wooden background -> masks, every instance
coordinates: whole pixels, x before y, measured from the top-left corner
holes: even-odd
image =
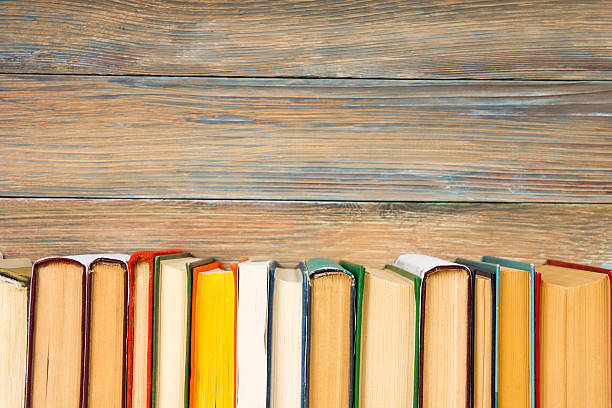
[[[612,36],[612,3],[604,1],[588,3],[560,1],[438,1],[418,2],[365,0],[307,1],[19,1],[0,1],[0,251],[8,257],[62,255],[74,253],[175,247],[228,260],[249,256],[291,261],[322,255],[380,266],[406,251],[419,251],[450,259],[490,254],[540,262],[549,257],[597,265],[612,261]]]

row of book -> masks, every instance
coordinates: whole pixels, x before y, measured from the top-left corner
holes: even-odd
[[[178,250],[136,252],[130,256],[114,254],[43,258],[32,265],[26,260],[0,260],[0,369],[0,406],[35,408],[201,408],[282,408],[459,407],[464,408],[611,407],[612,385],[611,273],[609,269],[550,260],[540,266],[485,255],[480,262],[458,258],[454,263],[421,254],[406,254],[380,269],[318,257],[292,266],[270,261],[242,261],[227,268],[214,258],[199,258]]]

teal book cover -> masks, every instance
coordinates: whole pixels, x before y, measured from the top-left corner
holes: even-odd
[[[536,337],[536,279],[535,268],[533,264],[498,257],[488,256],[483,256],[482,261],[485,262],[499,265],[501,267],[511,268],[528,272],[530,280],[529,288],[530,304],[530,390],[531,408],[536,408],[537,391],[536,376],[536,362],[537,358]]]

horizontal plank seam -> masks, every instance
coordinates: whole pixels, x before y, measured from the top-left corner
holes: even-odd
[[[440,78],[418,77],[370,77],[338,76],[334,77],[326,76],[244,76],[222,75],[178,75],[156,74],[113,74],[106,73],[102,74],[90,73],[65,73],[25,72],[20,72],[4,71],[0,70],[0,75],[29,76],[63,76],[86,77],[134,77],[167,78],[200,78],[223,79],[243,79],[247,80],[256,79],[275,79],[282,80],[287,79],[291,80],[295,79],[346,80],[396,81],[432,81],[440,82],[463,81],[480,81],[499,82],[503,81],[538,82],[550,82],[567,83],[571,82],[582,83],[612,82],[612,77],[609,79],[574,79],[570,78],[560,79],[508,77],[494,78],[466,77],[450,77]]]
[[[409,201],[387,200],[338,200],[316,199],[303,199],[299,200],[291,199],[276,199],[228,198],[191,198],[169,197],[107,197],[85,196],[81,197],[67,196],[20,196],[0,195],[0,200],[26,200],[47,201],[60,200],[83,201],[98,201],[102,202],[107,201],[154,201],[207,202],[211,203],[218,202],[254,202],[265,203],[328,204],[419,204],[446,205],[475,205],[479,204],[522,205],[549,205],[582,206],[596,206],[607,205],[612,207],[612,201],[592,202],[528,201]]]

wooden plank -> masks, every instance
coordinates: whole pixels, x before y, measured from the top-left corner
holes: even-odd
[[[113,251],[129,252],[140,249],[178,247],[196,254],[236,260],[248,256],[294,261],[317,255],[351,259],[378,267],[404,252],[422,252],[449,259],[459,256],[474,258],[487,254],[514,257],[540,263],[548,256],[596,265],[612,261],[612,205],[509,204],[402,204],[230,201],[152,200],[128,200],[0,199],[0,250],[8,257],[28,256],[34,258],[51,255]]]
[[[612,82],[305,80],[132,77],[25,76],[0,75],[0,143],[0,195],[18,197],[66,197],[327,200],[383,201],[487,201],[612,202]]]
[[[492,1],[486,0],[409,2],[392,0],[292,1],[245,0],[240,2],[194,0],[184,1],[33,1],[5,0],[0,5],[0,73],[21,73],[141,74],[268,77],[443,78],[467,78],[610,79],[612,70],[612,8],[609,1],[584,2],[572,1],[545,2],[529,0]]]

